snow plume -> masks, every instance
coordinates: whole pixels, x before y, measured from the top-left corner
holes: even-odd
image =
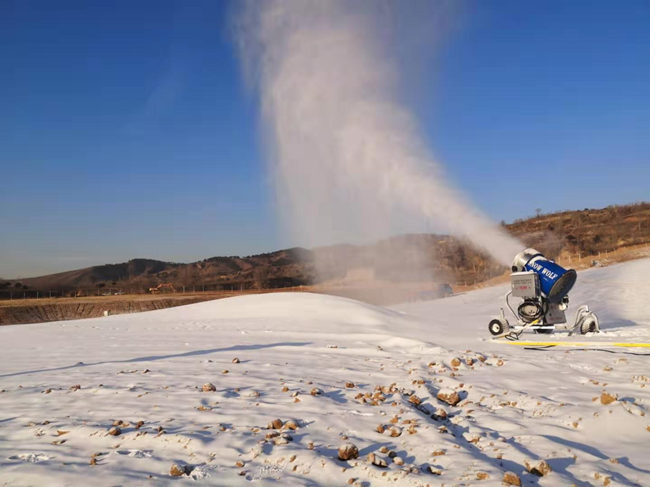
[[[245,3],[236,18],[236,37],[241,49],[246,74],[259,91],[280,208],[301,244],[310,246],[341,242],[367,241],[405,231],[427,231],[446,232],[465,239],[494,257],[498,262],[509,266],[513,258],[523,247],[468,202],[459,191],[450,185],[419,132],[415,118],[400,100],[399,76],[402,71],[398,58],[399,45],[393,20],[399,8],[410,8],[410,3],[400,4],[383,1],[362,2],[307,0],[264,0]],[[427,15],[409,15],[420,33],[435,27],[421,23],[436,22],[436,6],[429,5]],[[431,49],[432,45],[421,45],[420,49]]]

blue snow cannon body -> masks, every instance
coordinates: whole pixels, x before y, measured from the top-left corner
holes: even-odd
[[[551,302],[559,303],[567,295],[575,283],[578,275],[574,269],[566,269],[554,262],[546,258],[540,253],[533,249],[526,249],[515,257],[512,268],[513,272],[532,271],[536,273],[539,277],[540,289],[543,295]]]

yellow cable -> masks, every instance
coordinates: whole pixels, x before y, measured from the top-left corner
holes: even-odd
[[[650,348],[650,343],[635,343],[613,342],[591,342],[587,343],[581,342],[542,342],[520,341],[500,341],[498,342],[510,345],[538,347],[547,346],[556,346],[579,347],[592,347],[596,346],[603,347],[644,348]]]

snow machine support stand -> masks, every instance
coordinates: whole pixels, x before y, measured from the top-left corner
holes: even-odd
[[[575,333],[584,334],[600,331],[598,317],[585,305],[579,306],[572,325],[568,326],[565,313],[569,303],[568,293],[575,283],[578,274],[572,269],[565,269],[554,262],[547,259],[539,252],[529,247],[514,258],[510,279],[512,288],[504,296],[506,306],[516,321],[511,325],[505,315],[503,306],[500,310],[500,314],[489,322],[488,329],[494,338],[505,338],[509,340],[518,340],[520,335],[526,330],[531,330],[537,333],[553,333],[556,329],[556,325],[563,325],[562,329],[569,332],[569,337]],[[511,302],[511,298],[519,298],[523,300],[515,309]]]

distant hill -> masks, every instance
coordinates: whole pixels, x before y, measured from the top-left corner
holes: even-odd
[[[567,211],[543,215],[523,220],[517,220],[511,224],[505,226],[509,232],[544,251],[550,256],[557,257],[563,253],[583,256],[594,255],[636,245],[646,244],[650,243],[650,202],[620,206],[616,205],[601,209],[587,209],[576,211]]]
[[[374,278],[390,281],[422,280],[434,275],[439,282],[448,282],[454,285],[481,282],[504,273],[505,268],[461,240],[446,235],[414,234],[394,237],[369,245],[338,245],[313,249],[295,248],[245,257],[234,256],[214,257],[188,264],[136,258],[125,263],[102,265],[44,276],[17,280],[0,280],[0,299],[19,294],[52,293],[56,295],[142,293],[160,284],[169,283],[177,290],[229,290],[279,288],[314,284],[316,280],[315,261],[326,262],[327,275],[319,275],[321,280],[343,278],[354,268],[371,268]],[[526,246],[533,246],[551,258],[568,260],[650,243],[650,202],[629,205],[545,214],[503,225],[504,230],[521,239]],[[414,261],[420,256],[425,256],[423,261]]]
[[[313,281],[313,266],[308,265],[313,259],[313,253],[305,249],[295,248],[246,257],[215,257],[187,264],[167,262],[149,259],[134,259],[125,263],[101,265],[43,276],[10,281],[0,281],[0,297],[10,290],[21,292],[25,290],[30,292],[55,290],[57,295],[115,293],[119,292],[130,293],[146,292],[150,288],[162,283],[171,283],[178,291],[184,288],[217,290],[290,287]]]

